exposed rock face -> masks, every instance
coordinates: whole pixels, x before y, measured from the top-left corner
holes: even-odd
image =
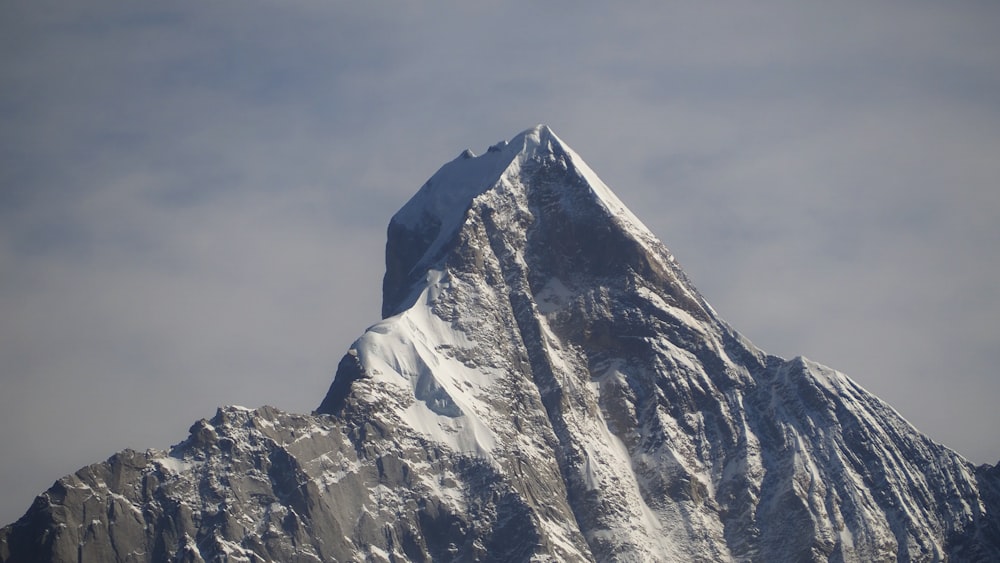
[[[349,430],[331,416],[290,415],[266,406],[255,411],[237,407],[221,408],[213,419],[196,422],[188,439],[168,452],[123,452],[64,478],[38,498],[25,517],[2,531],[2,561],[344,561],[395,556],[414,561],[448,560],[454,552],[493,554],[492,560],[517,559],[519,546],[505,542],[507,537],[524,537],[525,506],[493,484],[491,469],[478,459],[452,457],[432,445],[418,452],[402,450],[394,441],[390,430],[371,423]],[[477,483],[476,489],[462,492],[457,483]],[[455,498],[466,499],[461,513],[456,505]],[[509,518],[498,523],[497,513]]]
[[[665,247],[632,215],[576,154],[542,125],[475,157],[467,152],[442,168],[390,222],[382,320],[352,345],[316,415],[228,408],[194,426],[190,438],[169,452],[126,452],[65,478],[39,497],[24,518],[0,532],[0,561],[58,560],[152,561],[171,560],[611,561],[1000,560],[1000,475],[995,467],[977,467],[920,434],[893,410],[839,373],[801,358],[786,361],[763,353],[722,321],[689,282]]]

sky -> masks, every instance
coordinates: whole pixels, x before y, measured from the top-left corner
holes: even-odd
[[[342,2],[311,0],[233,0],[158,2],[7,0],[0,23],[0,503],[0,525],[14,521],[54,480],[124,449],[166,449],[186,438],[188,426],[228,403],[309,412],[320,404],[343,352],[379,316],[385,230],[390,218],[437,168],[469,147],[477,153],[538,123],[546,123],[579,154],[668,247],[718,313],[762,349],[787,358],[802,355],[848,374],[925,433],[979,464],[1000,461],[1000,295],[1000,4],[995,2],[853,1],[831,3],[573,2]]]

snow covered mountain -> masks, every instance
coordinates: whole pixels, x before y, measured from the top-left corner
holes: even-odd
[[[765,354],[721,320],[688,280],[671,255],[580,158],[546,127],[537,126],[476,156],[467,151],[441,168],[393,218],[388,228],[382,321],[369,328],[347,352],[318,411],[308,416],[230,407],[192,426],[191,436],[170,451],[124,452],[62,479],[37,499],[24,518],[0,531],[0,562],[44,560],[159,561],[449,561],[883,561],[1000,560],[1000,469],[976,466],[920,434],[897,413],[842,374],[802,358],[786,360]]]

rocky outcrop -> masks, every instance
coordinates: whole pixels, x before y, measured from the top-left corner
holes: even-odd
[[[458,558],[500,561],[521,559],[530,548],[508,538],[532,538],[530,514],[522,501],[484,460],[455,455],[432,446],[416,449],[391,430],[371,423],[347,430],[340,421],[325,415],[292,415],[267,407],[255,410],[227,406],[213,418],[195,423],[188,439],[169,451],[125,451],[63,479],[37,498],[25,517],[4,529],[0,537],[0,561],[331,561],[376,560],[437,561]]]

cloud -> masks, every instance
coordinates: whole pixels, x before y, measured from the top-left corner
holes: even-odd
[[[905,3],[808,6],[780,2],[721,10],[699,3],[639,3],[629,6],[446,3],[435,9],[303,1],[134,4],[51,1],[11,3],[0,25],[0,68],[7,79],[0,95],[0,446],[0,485],[6,492],[0,520],[11,521],[54,479],[124,447],[164,447],[182,438],[189,423],[230,402],[309,411],[321,400],[340,354],[378,316],[385,224],[435,169],[467,147],[477,151],[538,122],[549,123],[675,252],[705,296],[732,324],[765,349],[786,356],[804,354],[846,372],[892,404],[921,429],[978,462],[996,461],[1000,447],[992,431],[1000,422],[987,400],[998,395],[997,360],[1000,204],[995,187],[1000,145],[998,9],[985,3],[951,6]]]

